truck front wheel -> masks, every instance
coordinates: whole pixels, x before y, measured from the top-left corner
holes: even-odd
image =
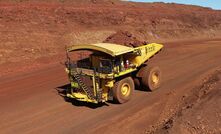
[[[115,83],[113,89],[113,95],[114,101],[118,102],[119,103],[124,103],[130,100],[131,97],[133,93],[134,89],[134,83],[132,78],[131,77],[127,77],[127,78],[122,79],[116,82]]]

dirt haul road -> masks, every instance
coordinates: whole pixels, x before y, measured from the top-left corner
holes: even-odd
[[[62,90],[62,86],[68,83],[66,74],[65,74],[63,66],[57,65],[37,71],[20,74],[14,74],[14,76],[9,76],[0,78],[0,134],[11,133],[51,133],[134,133],[141,133],[150,132],[163,123],[179,109],[182,104],[182,100],[193,88],[199,84],[204,77],[217,68],[221,66],[220,56],[221,58],[221,39],[215,39],[213,40],[206,40],[196,41],[165,43],[165,49],[151,60],[151,65],[159,65],[163,73],[163,83],[161,88],[155,92],[148,92],[136,90],[132,100],[125,104],[120,105],[111,103],[97,108],[89,104],[85,105],[83,104],[66,102],[62,96],[60,96],[56,89]]]

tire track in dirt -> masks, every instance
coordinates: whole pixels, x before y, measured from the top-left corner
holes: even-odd
[[[153,92],[136,91],[131,101],[125,104],[120,105],[109,103],[108,104],[97,108],[88,104],[74,103],[73,104],[65,101],[62,96],[61,97],[55,89],[68,83],[66,74],[61,66],[57,65],[44,69],[22,75],[7,77],[0,78],[0,107],[1,105],[0,114],[0,133],[12,133],[16,132],[21,133],[74,133],[72,132],[82,133],[144,133],[163,123],[173,115],[182,102],[182,97],[186,92],[191,91],[192,88],[199,83],[199,79],[205,77],[209,71],[213,70],[221,66],[219,60],[221,48],[219,46],[221,39],[216,42],[207,42],[201,46],[202,42],[197,43],[193,41],[186,42],[166,43],[165,46],[165,50],[160,53],[151,60],[150,64],[155,65],[159,65],[163,73],[163,84],[159,91]]]

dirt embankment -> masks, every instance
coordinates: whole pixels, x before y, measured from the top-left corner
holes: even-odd
[[[37,61],[40,64],[46,64],[60,61],[64,56],[64,50],[66,45],[80,44],[101,42],[105,40],[106,38],[120,30],[124,31],[128,31],[139,41],[154,41],[158,42],[164,39],[168,40],[172,39],[180,39],[200,36],[215,37],[221,29],[221,11],[217,11],[207,8],[192,6],[174,4],[154,3],[149,3],[145,4],[141,3],[123,2],[116,0],[104,0],[100,1],[96,0],[71,1],[67,0],[57,0],[37,1],[33,0],[17,1],[10,1],[2,0],[0,4],[0,66],[5,66],[0,70],[6,70],[6,72],[10,72],[14,70],[14,66],[17,66],[18,68],[23,67],[27,63],[31,65],[33,61]],[[42,63],[41,58],[53,57],[46,63]],[[129,44],[132,42],[125,37],[124,44]],[[18,63],[23,65],[18,67]],[[140,43],[136,41],[135,44]]]
[[[206,78],[204,78],[203,82],[188,93],[183,96],[183,102],[182,106],[171,118],[167,119],[163,125],[156,127],[154,131],[153,131],[149,133],[164,134],[178,134],[176,133],[185,134],[200,133],[217,134],[221,133],[221,127],[220,129],[221,121],[221,97],[220,99],[221,94],[220,89],[221,91],[221,70],[217,70]]]

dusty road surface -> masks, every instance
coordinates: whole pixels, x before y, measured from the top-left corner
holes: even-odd
[[[152,131],[165,122],[179,109],[183,102],[183,100],[201,81],[206,76],[221,66],[221,39],[214,39],[212,40],[184,41],[183,42],[165,43],[165,49],[151,60],[152,65],[159,65],[163,73],[163,83],[161,88],[154,92],[148,92],[136,90],[132,100],[125,104],[120,105],[109,102],[105,105],[98,107],[89,104],[85,104],[66,102],[62,96],[60,96],[57,90],[62,90],[62,86],[68,84],[67,78],[62,65],[55,65],[36,71],[2,77],[0,79],[0,134],[21,133],[21,134],[30,133],[72,133],[147,133]]]

